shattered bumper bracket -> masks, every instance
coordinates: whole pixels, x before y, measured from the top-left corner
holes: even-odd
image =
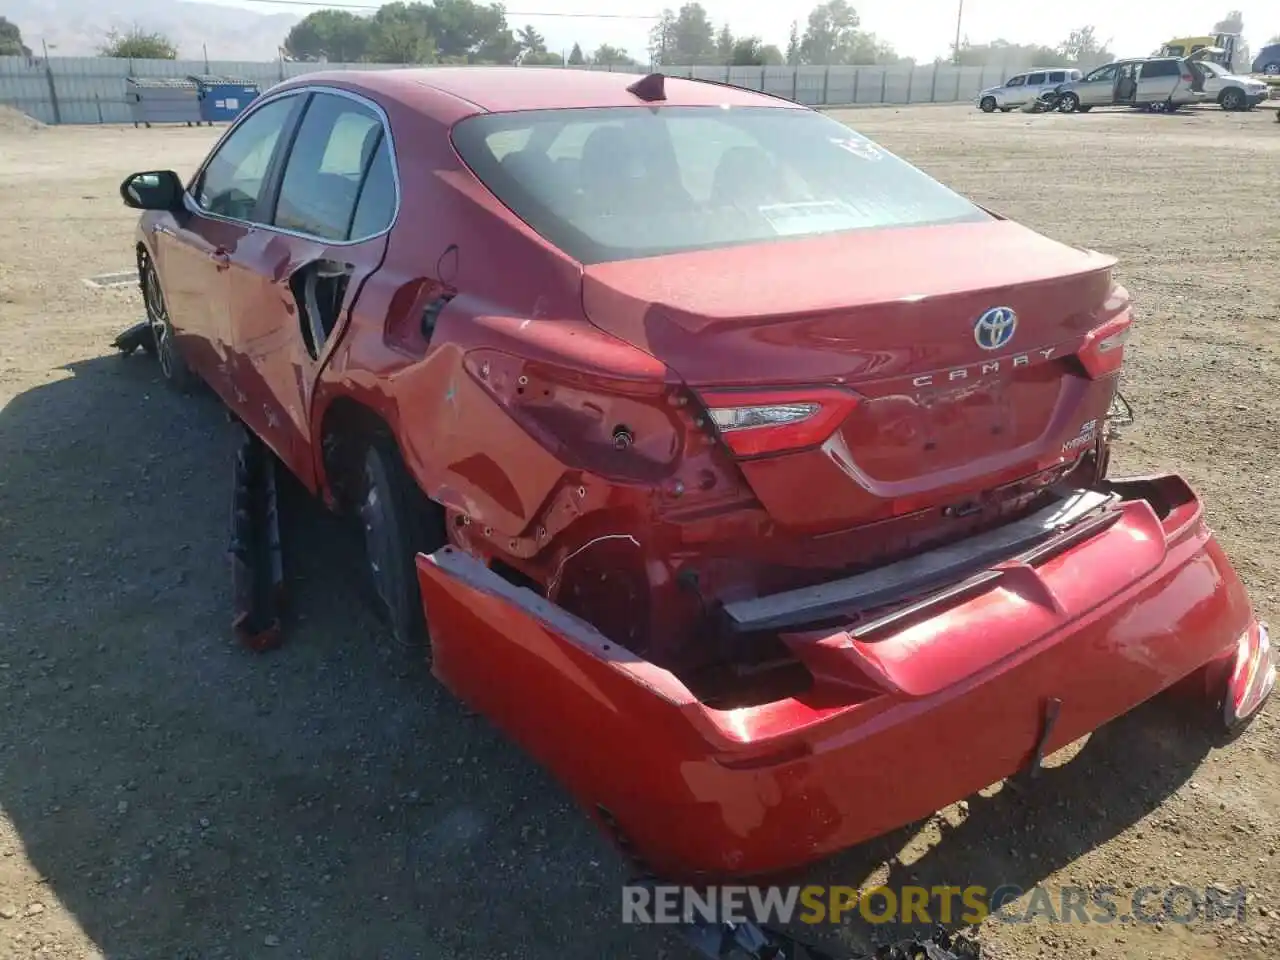
[[[959,542],[838,581],[725,604],[723,608],[732,630],[743,632],[798,627],[834,614],[883,606],[963,579],[991,564],[1007,560],[1041,544],[1100,511],[1118,499],[1112,494],[1089,490],[1073,490],[1031,516]]]

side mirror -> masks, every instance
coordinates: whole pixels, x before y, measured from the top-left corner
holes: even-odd
[[[126,206],[142,210],[172,211],[181,207],[184,187],[176,172],[166,170],[135,173],[124,180],[120,188],[121,196]]]

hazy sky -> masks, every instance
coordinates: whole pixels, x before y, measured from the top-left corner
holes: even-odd
[[[1276,0],[1225,0],[1221,8],[1196,0],[1073,0],[1058,5],[1024,0],[964,0],[962,31],[975,44],[999,37],[1012,41],[1057,44],[1071,29],[1092,23],[1101,39],[1111,39],[1111,49],[1119,55],[1148,55],[1175,32],[1181,35],[1205,34],[1229,7],[1243,10],[1247,40],[1255,49],[1280,31],[1280,2]],[[606,13],[653,17],[665,6],[678,7],[680,0],[506,0],[509,21],[515,28],[531,22],[547,38],[550,49],[567,49],[577,40],[588,52],[603,41],[624,47],[636,57],[643,57],[652,20],[596,19],[529,15],[535,13]],[[903,54],[927,61],[946,52],[954,38],[958,0],[850,0],[861,16],[863,27],[891,42]],[[810,0],[701,0],[717,27],[727,20],[736,34],[756,34],[783,47],[791,20],[803,22],[814,3]],[[223,4],[249,7],[262,12],[306,12],[326,6],[299,7],[247,0],[211,0]],[[373,4],[377,0],[348,0]]]

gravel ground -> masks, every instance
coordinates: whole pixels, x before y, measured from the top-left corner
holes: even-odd
[[[305,619],[284,651],[257,658],[230,645],[226,549],[230,436],[212,399],[173,397],[148,361],[111,356],[109,339],[142,312],[135,290],[90,290],[82,278],[129,269],[132,221],[115,192],[124,173],[157,165],[190,171],[217,132],[206,129],[41,128],[5,117],[0,129],[0,416],[0,957],[219,958],[685,958],[685,948],[657,932],[617,923],[622,865],[544,773],[420,675],[403,676],[381,652],[382,629],[350,600],[350,532],[300,505],[288,525],[299,546],[290,579]],[[855,110],[840,117],[982,203],[1055,237],[1113,253],[1141,311],[1125,388],[1140,418],[1116,453],[1121,471],[1183,470],[1207,497],[1213,522],[1265,617],[1277,610],[1275,438],[1278,419],[1280,129],[1269,112],[1232,116],[1213,110],[1172,117],[1095,112],[1087,116],[982,115],[965,107]],[[1196,720],[1158,703],[1118,721],[1024,795],[1002,788],[813,869],[812,880],[836,883],[1031,884],[1247,884],[1252,897],[1244,926],[985,924],[979,933],[993,956],[1271,957],[1278,942],[1280,759],[1274,706],[1237,742],[1219,746]],[[866,942],[867,927],[821,931],[828,941]]]

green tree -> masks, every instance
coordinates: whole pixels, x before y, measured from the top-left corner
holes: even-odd
[[[1214,24],[1212,33],[1219,33],[1242,34],[1244,31],[1244,24],[1243,15],[1240,10],[1231,10],[1223,19]]]
[[[754,66],[781,65],[785,62],[782,52],[774,45],[764,45],[759,37],[752,36],[738,39],[735,43],[731,55],[730,64],[736,66]]]
[[[1109,61],[1114,58],[1104,45],[1096,39],[1096,32],[1094,26],[1086,26],[1079,29],[1071,31],[1067,39],[1061,43],[1056,51],[1059,57],[1069,63],[1086,67],[1092,67]]]
[[[718,63],[727,64],[732,62],[735,45],[735,39],[727,22],[716,37],[716,55]]]
[[[136,25],[123,34],[115,30],[109,32],[104,43],[99,48],[99,55],[103,57],[129,59],[160,59],[173,60],[177,58],[178,49],[166,36],[157,32],[148,32]]]
[[[579,66],[586,64],[586,59],[579,44],[575,42],[568,57],[567,64],[573,66]]]
[[[470,0],[437,0],[427,8],[430,32],[434,37],[441,59],[457,62],[482,63],[510,63],[518,56],[519,47],[507,23],[503,6],[496,4],[481,5]]]
[[[545,54],[547,51],[545,39],[536,29],[533,25],[527,25],[517,31],[516,40],[524,53]]]
[[[368,23],[369,34],[365,58],[374,62],[404,64],[434,62],[437,58],[436,44],[429,25],[429,7],[420,3],[396,2],[382,6]]]
[[[19,27],[4,17],[0,15],[0,56],[31,56],[32,52],[24,43]]]
[[[971,44],[967,39],[961,44],[956,61],[960,66],[1000,66],[1009,72],[1033,66],[1069,66],[1067,59],[1059,50],[1039,45],[1022,45],[999,39],[987,44]]]
[[[857,13],[846,0],[828,0],[812,10],[800,45],[800,51],[803,62],[810,64],[850,63],[856,45],[860,19]]]
[[[786,63],[795,67],[801,63],[801,47],[797,21],[792,21],[790,27],[788,41],[786,51]]]
[[[290,30],[284,41],[285,52],[295,60],[313,62],[323,60],[338,63],[358,62],[365,59],[372,41],[373,27],[370,18],[361,17],[344,10],[321,10],[310,13]],[[393,4],[394,7],[405,7],[405,4]]]
[[[843,63],[862,65],[887,65],[906,62],[889,43],[882,41],[873,33],[860,31],[855,33],[844,54]]]
[[[607,44],[601,44],[592,55],[592,63],[609,66],[634,66],[636,61],[628,55],[624,49]]]
[[[716,32],[704,8],[697,1],[684,4],[677,13],[666,8],[650,34],[650,55],[655,64],[696,65],[717,63]]]

